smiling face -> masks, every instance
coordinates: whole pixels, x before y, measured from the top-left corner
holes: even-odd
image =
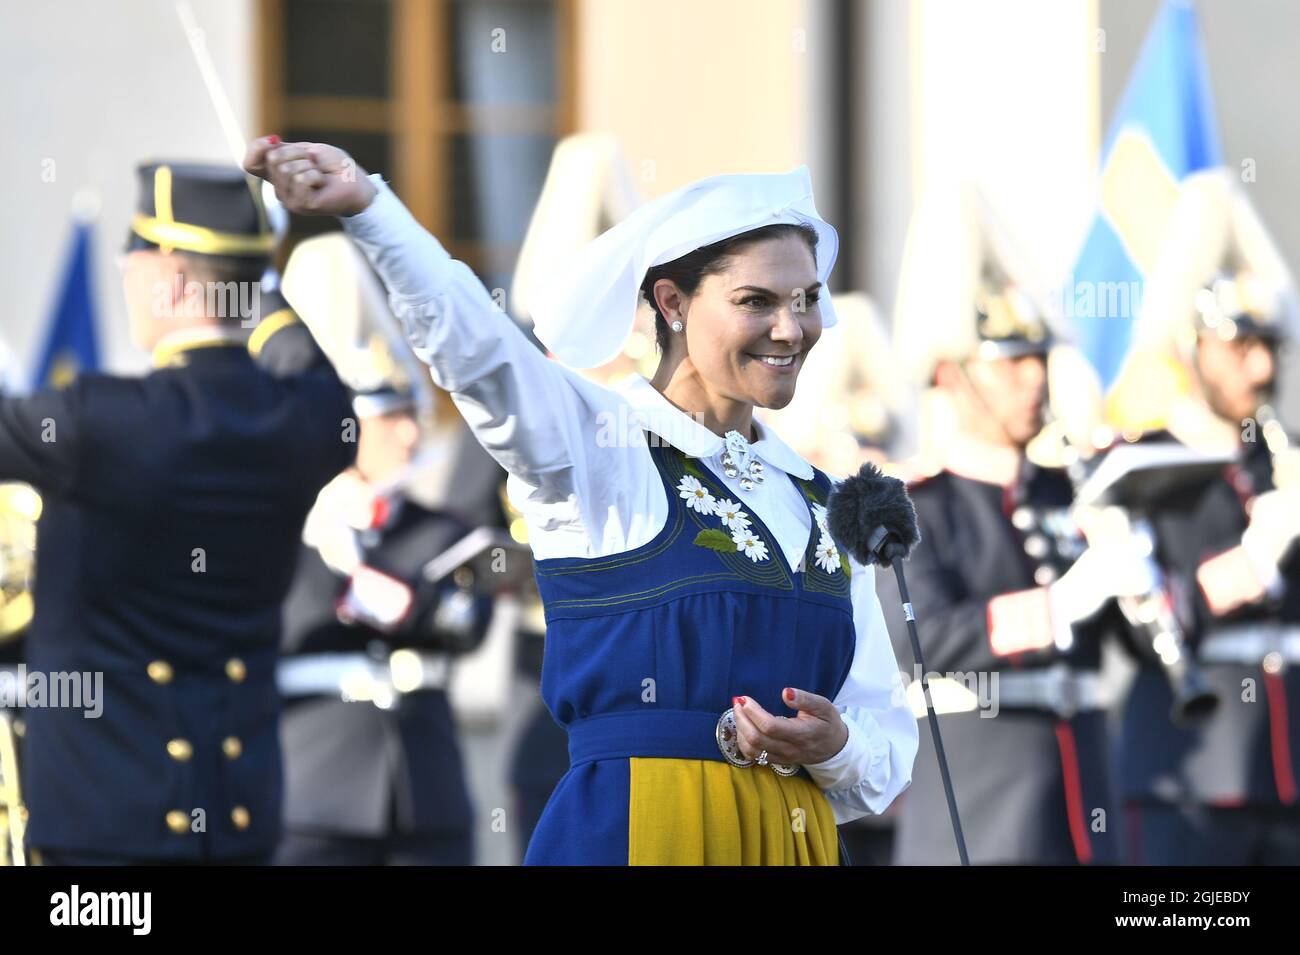
[[[823,327],[819,301],[821,291],[814,256],[806,240],[796,232],[744,244],[728,255],[711,274],[704,276],[694,294],[686,296],[671,279],[658,279],[653,290],[666,321],[681,320],[686,328],[683,334],[671,334],[664,362],[690,362],[711,398],[776,409],[787,406],[794,396],[796,381],[807,355],[819,338]]]

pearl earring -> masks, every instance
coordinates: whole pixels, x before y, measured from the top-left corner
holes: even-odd
[[[684,324],[680,320],[676,320],[672,322],[671,327],[672,331],[678,333],[682,332],[684,328]]]

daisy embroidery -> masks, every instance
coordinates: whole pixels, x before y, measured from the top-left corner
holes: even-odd
[[[724,528],[706,528],[700,531],[694,540],[695,544],[723,553],[742,553],[755,563],[769,559],[767,544],[752,530],[750,517],[734,500],[715,498],[697,477],[691,474],[685,474],[676,488],[688,507],[700,514],[718,517]]]
[[[829,574],[833,574],[840,570],[840,556],[837,548],[833,541],[827,536],[822,536],[816,548],[815,557],[816,564]]]
[[[690,475],[684,475],[677,488],[681,497],[689,508],[706,515],[713,515],[716,501],[698,479]]]
[[[811,508],[819,533],[819,539],[816,547],[815,556],[815,563],[829,574],[833,574],[842,569],[841,556],[829,532],[827,518],[827,508],[819,503],[812,503]]]
[[[813,502],[810,506],[817,524],[824,536],[828,532],[827,523],[827,508],[821,504]]]
[[[715,503],[714,514],[721,518],[724,525],[732,532],[746,531],[750,527],[750,522],[747,516],[737,503],[728,499],[724,499]]]
[[[738,551],[742,552],[754,562],[767,559],[767,546],[747,528],[743,530],[733,532],[732,539],[736,545]]]

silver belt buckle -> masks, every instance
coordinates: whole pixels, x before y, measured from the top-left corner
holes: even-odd
[[[729,708],[721,715],[716,726],[715,735],[718,747],[726,760],[737,767],[746,768],[756,764],[756,759],[744,756],[740,749],[734,712],[734,708]],[[801,767],[797,764],[784,764],[761,759],[757,761],[760,765],[766,765],[779,775],[788,777],[796,774]]]
[[[1078,700],[1077,689],[1072,680],[1070,671],[1059,664],[1051,668],[1041,671],[1033,677],[1041,681],[1044,702],[1047,708],[1059,718],[1069,720],[1078,709]]]
[[[1057,709],[1060,717],[1067,720],[1073,717],[1079,711],[1080,697],[1079,688],[1068,673],[1061,680],[1057,688]]]

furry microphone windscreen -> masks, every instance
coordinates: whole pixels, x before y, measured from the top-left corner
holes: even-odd
[[[864,463],[857,474],[846,478],[832,489],[828,502],[828,529],[838,545],[864,566],[875,562],[887,568],[897,559],[905,559],[920,539],[915,508],[901,479],[885,476],[873,463]],[[871,536],[882,526],[889,536],[878,554],[872,552]]]

